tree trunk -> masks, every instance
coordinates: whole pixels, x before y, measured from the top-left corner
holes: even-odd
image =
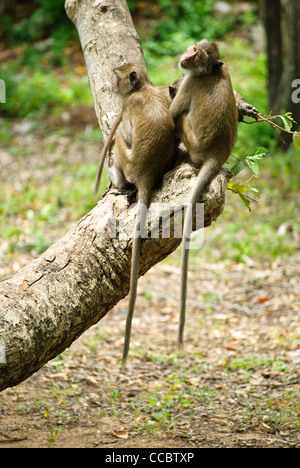
[[[0,0],[0,15],[4,14],[5,13],[12,8],[12,7],[16,2],[16,0]]]
[[[146,67],[141,46],[141,42],[135,30],[127,4],[125,0],[112,0],[108,1],[102,0],[66,0],[65,6],[67,14],[74,24],[78,32],[87,68],[89,79],[93,94],[96,113],[102,133],[107,136],[121,108],[118,96],[111,91],[111,84],[115,78],[113,70],[126,63],[132,63]]]
[[[300,4],[299,0],[291,0],[290,7],[291,15],[289,25],[289,44],[287,50],[287,60],[279,87],[278,92],[278,97],[276,104],[275,111],[280,112],[284,111],[292,113],[295,120],[300,125],[300,106],[298,102],[293,102],[292,96],[294,89],[292,86],[293,82],[300,79]],[[283,135],[284,140],[288,143],[292,142],[292,135]]]
[[[262,15],[266,34],[267,48],[268,79],[268,89],[269,101],[271,108],[275,103],[277,99],[278,85],[280,83],[283,71],[283,47],[282,38],[281,19],[282,17],[281,0],[263,0],[262,9]]]
[[[11,277],[0,281],[0,391],[23,381],[64,350],[87,329],[98,322],[116,304],[128,294],[129,288],[132,238],[136,210],[132,203],[135,199],[133,193],[128,197],[111,190],[106,193],[93,210],[80,220],[69,233],[51,247],[42,255]],[[117,103],[108,86],[112,69],[124,61],[143,63],[142,51],[125,2],[121,0],[107,2],[96,0],[67,0],[66,5],[67,12],[77,27],[84,52],[100,125],[104,133],[114,120]],[[143,240],[141,254],[139,275],[143,274],[175,250],[181,242],[182,217],[181,208],[189,197],[198,172],[187,163],[179,165],[165,175],[161,187],[153,192],[149,214],[153,221],[149,231],[149,238]],[[204,225],[209,226],[223,211],[227,185],[231,172],[223,169],[214,179],[208,190],[204,210]],[[168,233],[168,219],[172,227]]]
[[[263,0],[263,14],[267,40],[268,73],[269,77],[268,81],[269,101],[270,109],[274,115],[286,112],[291,112],[296,122],[300,123],[300,108],[299,103],[293,102],[292,97],[294,89],[292,85],[294,81],[300,78],[300,4],[299,0],[289,0],[285,2],[285,10],[283,10],[280,0]],[[292,135],[284,133],[282,136],[286,144],[292,143]],[[286,24],[285,34],[287,38],[285,46],[283,48],[282,32],[283,23]]]

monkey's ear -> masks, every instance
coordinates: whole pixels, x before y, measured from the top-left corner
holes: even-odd
[[[137,85],[139,80],[138,77],[137,73],[136,71],[132,71],[130,74],[130,80],[131,84],[135,86]]]
[[[220,60],[216,60],[218,61],[213,65],[212,70],[213,71],[217,71],[221,69],[221,68],[224,64],[225,63]]]

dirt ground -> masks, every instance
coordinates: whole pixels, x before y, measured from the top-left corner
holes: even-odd
[[[126,371],[119,370],[126,314],[127,298],[117,305],[98,325],[89,330],[66,351],[18,387],[0,393],[0,448],[62,448],[208,448],[239,447],[252,448],[300,447],[300,340],[296,338],[300,336],[299,294],[300,254],[273,264],[271,269],[262,265],[216,264],[199,268],[191,266],[185,351],[181,355],[176,352],[179,271],[175,253],[168,261],[158,265],[141,278],[134,321],[130,357]]]

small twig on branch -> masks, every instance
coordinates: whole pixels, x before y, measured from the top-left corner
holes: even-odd
[[[259,113],[256,121],[243,121],[244,123],[249,124],[253,124],[262,122],[266,122],[270,124],[274,129],[274,130],[278,129],[285,132],[286,133],[300,135],[300,132],[296,132],[280,126],[281,125],[276,124],[273,120],[284,117],[280,115],[272,116],[271,113],[267,116]]]

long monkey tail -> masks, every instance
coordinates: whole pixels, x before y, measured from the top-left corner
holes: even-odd
[[[133,244],[131,267],[130,287],[129,304],[126,322],[125,336],[122,361],[122,367],[126,366],[130,343],[132,321],[136,300],[138,279],[141,244],[142,235],[147,232],[147,215],[149,203],[149,196],[140,196],[138,203]]]
[[[195,213],[196,203],[203,202],[203,196],[205,188],[211,181],[213,177],[220,168],[220,167],[215,157],[204,162],[200,170],[191,198],[190,202],[188,205],[184,221],[181,262],[181,276],[180,299],[180,312],[179,323],[178,338],[177,342],[179,351],[183,349],[183,339],[186,316],[187,285],[188,277],[189,244],[191,238],[193,217]]]
[[[110,147],[114,136],[122,120],[122,112],[117,118],[112,127],[110,133],[106,142],[100,154],[97,174],[94,188],[93,193],[94,197],[96,195],[99,189],[100,181],[104,165],[105,159],[106,154]]]

